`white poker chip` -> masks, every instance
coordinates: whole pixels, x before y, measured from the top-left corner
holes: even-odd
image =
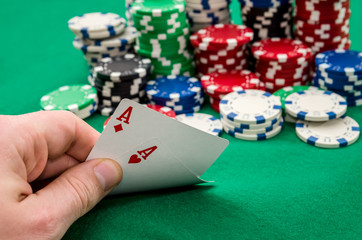
[[[249,124],[239,123],[233,122],[229,120],[222,115],[220,115],[223,125],[225,122],[226,124],[234,127],[235,128],[251,130],[263,129],[271,127],[273,125],[277,122],[278,122],[282,114],[283,113],[281,113],[277,115],[277,117],[271,120],[267,121],[263,123],[257,124]]]
[[[91,45],[99,48],[100,47],[104,48],[111,47],[118,47],[133,44],[137,36],[137,29],[133,27],[126,27],[123,33],[120,34],[111,38],[104,39],[98,40],[82,39],[86,45]]]
[[[81,31],[91,32],[106,31],[110,29],[110,28],[114,28],[122,24],[123,26],[126,22],[125,19],[121,18],[118,14],[111,13],[107,13],[95,12],[93,13],[89,13],[78,16],[71,18],[68,22],[69,29],[74,32],[83,32]]]
[[[200,113],[189,113],[187,114],[181,114],[176,116],[176,120],[190,126],[200,130],[206,132],[215,136],[219,136],[221,134],[222,130],[222,124],[220,120],[211,115]]]
[[[279,124],[278,124],[270,131],[264,133],[256,134],[240,133],[236,132],[231,129],[230,129],[224,125],[223,127],[225,132],[226,132],[233,137],[244,140],[253,141],[260,141],[264,140],[269,139],[276,136],[277,135],[281,132],[283,125],[284,122],[282,117],[281,116],[280,120]]]
[[[228,129],[236,133],[239,133],[247,135],[253,135],[267,133],[271,131],[280,124],[280,121],[283,121],[281,117],[279,117],[277,121],[273,124],[272,124],[268,127],[259,128],[251,129],[240,128],[236,127],[222,119],[221,120],[223,126]]]
[[[347,146],[352,144],[359,139],[360,132],[360,128],[357,122],[353,119],[347,116],[335,119],[325,122],[311,122],[299,120],[296,125],[296,133],[299,138],[303,141],[311,145],[323,148],[339,148]]]
[[[251,124],[261,124],[276,118],[281,112],[281,103],[279,98],[267,92],[260,90],[255,90],[246,90],[235,92],[230,93],[223,97],[220,103],[220,114],[229,120],[233,122]]]
[[[297,92],[290,95],[286,98],[285,103],[285,108],[286,112],[292,116],[302,120],[313,121],[327,121],[333,119],[338,118],[344,115],[347,109],[347,103],[343,97],[335,93],[328,91],[321,91],[323,90],[314,91],[304,90],[306,91]]]

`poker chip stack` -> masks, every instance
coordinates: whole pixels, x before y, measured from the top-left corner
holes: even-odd
[[[220,103],[220,116],[224,131],[235,138],[252,141],[258,141],[272,138],[281,132],[284,120],[282,116],[281,105],[279,98],[267,92],[260,90],[244,90],[242,91],[232,92],[223,97]]]
[[[190,41],[194,49],[194,53],[196,61],[198,73],[201,75],[207,74],[219,70],[232,70],[236,69],[238,70],[247,69],[246,44],[250,42],[253,38],[253,31],[249,28],[243,25],[226,24],[219,24],[199,30],[190,37]]]
[[[316,71],[313,83],[316,86],[322,89],[332,91],[342,96],[346,99],[348,106],[362,106],[362,53],[357,51],[343,50],[332,50],[317,54],[315,59],[316,67]]]
[[[79,16],[74,17],[67,22],[70,29],[76,36],[73,42],[73,46],[77,49],[82,51],[86,60],[91,67],[94,67],[102,58],[109,57],[115,57],[124,55],[130,51],[137,35],[136,29],[132,27],[126,27],[126,21],[118,15],[113,13],[102,13],[97,12],[93,13],[89,13]]]
[[[256,60],[255,71],[256,74],[265,85],[266,90],[272,93],[286,86],[292,86],[307,85],[310,80],[310,67],[313,57],[311,49],[299,40],[273,38],[267,39],[256,42],[252,45],[251,50],[253,56]]]
[[[129,26],[133,26],[134,24],[132,19],[131,8],[134,1],[135,3],[135,0],[126,0],[125,3],[125,8],[126,10],[125,14],[127,19],[127,25]]]
[[[151,59],[154,68],[153,72],[153,76],[182,75],[190,76],[195,74],[195,69],[189,43],[189,34],[190,30],[185,10],[185,2],[182,0],[137,0],[132,5],[131,11],[134,24],[139,33],[136,43],[135,50],[138,54]]]
[[[151,71],[151,60],[137,56],[133,54],[126,54],[126,55],[114,58],[103,58],[100,63],[98,63],[94,69],[94,73],[89,78],[90,82],[98,92],[99,104],[99,110],[102,115],[107,116],[112,115],[115,109],[123,98],[127,98],[140,103],[145,102],[145,87]]]
[[[191,32],[193,33],[203,28],[205,28],[211,25],[215,25],[221,23],[225,24],[229,24],[231,20],[230,19],[230,12],[229,8],[230,0],[186,0],[186,10],[188,19],[190,24]]]
[[[295,34],[296,38],[301,40],[307,44],[308,46],[312,48],[314,54],[315,54],[329,50],[340,49],[349,49],[351,44],[349,33],[350,25],[350,19],[351,13],[349,0],[296,0]]]
[[[254,89],[265,90],[264,83],[260,81],[258,77],[253,73],[248,70],[234,70],[228,71],[224,70],[220,70],[201,76],[201,82],[202,86],[206,94],[209,95],[209,98],[211,106],[215,111],[219,112],[219,104],[221,99],[226,95],[234,91],[239,91],[247,89]]]
[[[204,101],[204,93],[202,89],[200,81],[197,78],[184,76],[168,76],[166,77],[162,77],[152,80],[147,83],[146,89],[146,93],[149,100],[149,103],[157,105],[170,107],[177,114],[193,113],[200,110]]]
[[[347,102],[339,95],[330,91],[316,90],[304,90],[306,91],[295,92],[289,95],[285,100],[285,109],[288,114],[298,119],[296,126],[296,135],[304,142],[317,147],[328,148],[339,148],[347,146],[353,143],[358,139],[360,132],[360,128],[357,122],[351,118],[344,115],[347,110]]]
[[[240,0],[241,6],[242,17],[243,23],[254,31],[254,41],[258,41],[264,39],[275,37],[284,38],[292,38],[292,28],[293,22],[292,15],[293,9],[292,5],[293,1],[291,0]]]
[[[89,85],[69,85],[63,86],[43,96],[40,101],[40,105],[42,109],[46,111],[55,110],[65,110],[73,112],[77,116],[82,119],[84,119],[90,116],[97,110],[98,106],[98,100],[97,93],[96,89]]]

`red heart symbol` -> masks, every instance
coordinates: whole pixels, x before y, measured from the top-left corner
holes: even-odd
[[[131,164],[138,163],[142,161],[142,159],[137,156],[139,155],[135,154],[131,156],[128,163]]]

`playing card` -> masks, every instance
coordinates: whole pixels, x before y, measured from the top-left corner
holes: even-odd
[[[186,125],[130,100],[124,99],[117,108],[97,142],[86,160],[97,158],[110,158],[119,162],[123,170],[123,178],[121,184],[111,193],[115,194],[149,190],[195,184],[203,182],[200,177],[213,163],[228,145],[228,141],[224,139],[217,137]]]

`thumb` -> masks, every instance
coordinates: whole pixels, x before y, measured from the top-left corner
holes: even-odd
[[[33,198],[27,200],[36,200],[32,202],[35,216],[46,219],[35,219],[41,226],[43,222],[45,228],[61,228],[59,229],[47,229],[53,232],[64,234],[73,222],[90,210],[117,185],[119,184],[122,178],[122,171],[121,167],[117,162],[110,159],[95,159],[77,165],[69,169],[44,188],[39,191],[35,194],[33,194]]]

